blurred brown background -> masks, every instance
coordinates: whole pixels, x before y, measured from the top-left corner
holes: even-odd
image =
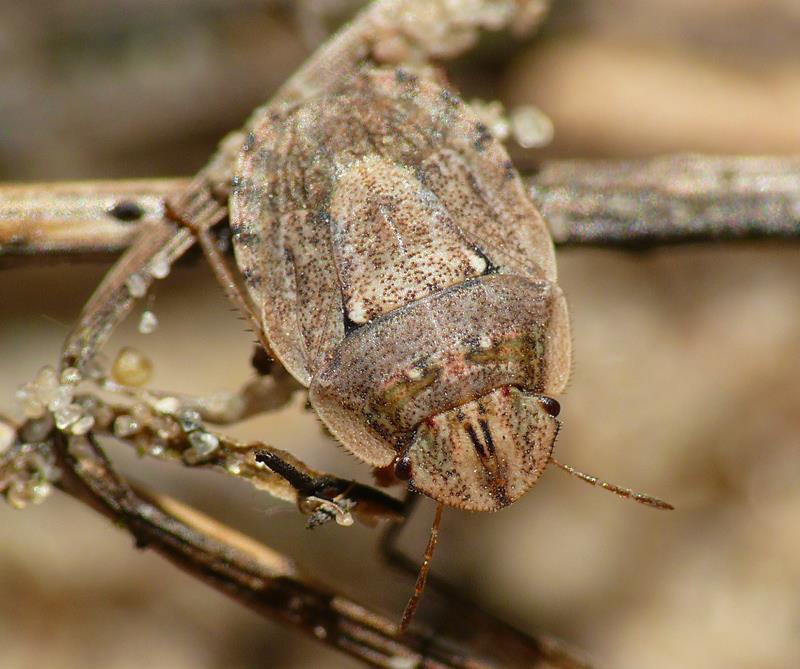
[[[573,379],[563,403],[564,428],[557,447],[560,459],[608,479],[662,496],[679,508],[668,515],[618,500],[552,471],[520,502],[495,516],[447,512],[435,569],[495,612],[527,630],[546,630],[588,650],[606,668],[786,669],[800,666],[800,266],[800,248],[787,244],[745,244],[665,249],[645,254],[580,249],[560,252],[560,281],[570,298],[576,355]],[[222,135],[240,123],[308,53],[311,45],[358,2],[280,2],[276,0],[92,0],[25,3],[0,1],[0,180],[29,180],[184,175],[198,169]],[[495,38],[455,68],[452,77],[468,96],[538,104],[555,121],[556,141],[544,151],[515,154],[523,165],[548,157],[629,157],[679,151],[730,153],[799,153],[800,147],[800,5],[795,0],[562,0],[541,34],[527,46]],[[187,578],[155,556],[133,550],[130,539],[76,503],[57,494],[43,506],[20,513],[0,506],[0,665],[5,669],[139,668],[353,667],[355,663],[253,615]],[[118,445],[109,448],[123,470],[215,515],[288,554],[353,596],[399,615],[412,584],[372,559],[376,532],[364,528],[305,530],[297,512],[222,477],[141,461]],[[115,337],[110,350],[133,343],[156,361],[155,386],[195,392],[235,387],[248,376],[249,341],[204,267],[178,268],[156,291],[154,307],[162,325],[148,338],[135,333],[136,316]],[[106,267],[62,265],[5,270],[0,275],[0,410],[12,411],[14,389],[56,356],[61,339]],[[279,415],[251,421],[237,433],[295,451],[314,466],[368,480],[368,472],[328,439],[299,402]],[[426,503],[402,542],[415,557],[423,550],[431,508]]]

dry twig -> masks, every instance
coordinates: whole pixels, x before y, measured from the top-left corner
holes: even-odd
[[[584,667],[588,666],[553,641],[529,637],[461,601],[446,600],[451,610],[433,625],[402,634],[396,624],[308,578],[291,561],[176,502],[134,488],[115,472],[96,440],[123,413],[109,404],[106,424],[96,420],[99,400],[93,397],[94,429],[85,434],[33,420],[19,429],[13,443],[0,449],[0,491],[10,497],[17,491],[36,499],[50,481],[125,528],[141,547],[152,548],[184,570],[262,614],[291,625],[348,654],[378,667]],[[640,246],[689,241],[800,236],[800,161],[790,158],[736,158],[678,157],[638,163],[547,163],[530,181],[530,191],[551,223],[557,244]],[[46,258],[113,255],[128,247],[136,236],[164,225],[165,199],[190,187],[187,179],[0,186],[0,264],[25,257]],[[485,21],[464,22],[457,13],[447,17],[450,40],[441,40],[412,25],[397,25],[389,19],[401,8],[430,0],[381,0],[292,77],[276,96],[285,103],[304,98],[368,55],[378,62],[423,62],[430,57],[446,58],[466,50]],[[214,456],[194,463],[190,433],[177,431],[173,440],[158,436],[167,448],[152,454],[219,469],[272,490],[282,488],[283,498],[302,503],[302,491],[285,482],[325,477],[266,447],[243,446],[217,439]],[[222,203],[229,192],[232,162],[248,128],[229,137],[199,177]],[[385,495],[337,480],[341,494],[356,506],[374,502],[390,518],[395,509]],[[540,19],[546,2],[518,1],[519,12],[510,25],[533,27]],[[271,453],[293,465],[289,475],[260,471],[257,464]],[[141,449],[148,432],[139,431],[131,445]],[[174,245],[176,258],[189,243],[179,240]]]
[[[557,244],[624,247],[643,247],[690,242],[712,242],[748,239],[800,239],[800,157],[727,157],[679,155],[639,161],[548,161],[528,179],[531,195],[541,208]],[[137,181],[108,181],[0,186],[0,264],[21,263],[25,257],[46,258],[114,256],[127,247],[140,227],[160,220],[163,213],[163,198],[186,187],[186,178]]]
[[[471,606],[458,602],[458,616],[451,612],[430,626],[416,626],[402,635],[397,624],[306,576],[291,560],[174,500],[135,488],[117,474],[99,446],[94,435],[68,436],[56,428],[38,436],[41,440],[35,443],[21,443],[41,429],[41,424],[31,420],[16,431],[20,436],[0,459],[0,490],[13,474],[32,473],[38,462],[60,471],[55,486],[111,519],[131,534],[138,547],[152,549],[189,574],[256,611],[299,630],[370,665],[390,669],[409,667],[456,669],[526,668],[531,669],[586,669],[590,666],[554,640],[527,636]]]
[[[713,242],[749,239],[800,239],[800,156],[724,157],[693,155],[678,155],[639,161],[571,161],[546,163],[530,180],[530,191],[550,225],[555,243],[563,245],[587,245],[629,247],[644,247],[691,242]]]

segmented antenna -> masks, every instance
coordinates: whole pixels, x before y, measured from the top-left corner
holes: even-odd
[[[633,491],[627,488],[623,488],[608,482],[601,480],[594,476],[578,471],[574,467],[562,463],[551,456],[550,461],[555,465],[569,474],[581,480],[594,486],[603,488],[621,497],[627,498],[654,508],[664,510],[674,510],[672,505],[658,498]]]
[[[443,504],[438,502],[432,526],[429,540],[424,557],[417,579],[414,592],[408,602],[404,611],[400,625],[400,634],[404,633],[408,628],[414,616],[427,581],[430,565],[438,540],[439,528],[443,510]]]

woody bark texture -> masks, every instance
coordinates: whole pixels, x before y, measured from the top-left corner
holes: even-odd
[[[369,665],[389,669],[420,667],[435,669],[587,669],[591,666],[553,639],[526,635],[462,601],[443,603],[450,613],[426,625],[415,625],[411,631],[402,634],[397,623],[306,576],[292,560],[168,497],[151,494],[131,485],[115,471],[92,434],[79,450],[67,444],[69,438],[55,428],[37,445],[14,443],[0,460],[0,466],[37,449],[41,458],[53,459],[61,472],[56,485],[61,491],[87,504],[129,533],[139,548],[154,550],[184,571],[262,615],[295,628]]]
[[[800,239],[800,157],[720,157],[693,155],[678,155],[639,161],[560,161],[546,163],[529,181],[529,191],[549,224],[555,244],[642,247],[691,242],[722,241],[749,239]]]

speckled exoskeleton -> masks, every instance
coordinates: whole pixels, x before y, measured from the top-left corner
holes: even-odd
[[[506,151],[457,95],[430,79],[399,70],[364,69],[321,97],[266,116],[248,138],[237,167],[230,209],[235,255],[273,353],[298,381],[309,388],[312,406],[338,440],[360,460],[379,468],[393,465],[395,474],[417,490],[446,505],[476,511],[497,510],[516,500],[535,483],[549,462],[559,426],[557,396],[563,391],[569,374],[571,344],[566,302],[557,282],[553,245],[544,222],[527,195]]]

